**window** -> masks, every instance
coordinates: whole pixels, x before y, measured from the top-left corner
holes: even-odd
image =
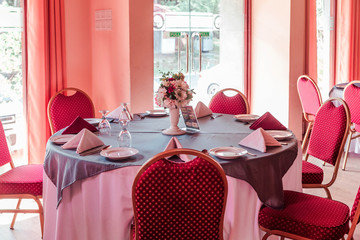
[[[317,33],[317,83],[319,87],[323,100],[327,99],[329,95],[330,85],[334,77],[334,40],[335,36],[334,29],[334,0],[316,0],[316,11]]]
[[[10,150],[14,161],[18,162],[22,160],[25,161],[22,155],[24,154],[25,138],[25,129],[23,109],[23,89],[22,64],[23,60],[22,55],[23,23],[23,10],[20,4],[20,0],[0,0],[0,120],[2,121]]]
[[[182,71],[185,75],[185,80],[196,93],[192,102],[195,105],[199,99],[207,105],[214,93],[223,88],[234,88],[244,92],[244,26],[245,22],[244,7],[244,0],[154,0],[154,21],[153,25],[154,39],[154,91],[157,91],[160,84],[161,73],[170,71],[175,72]]]

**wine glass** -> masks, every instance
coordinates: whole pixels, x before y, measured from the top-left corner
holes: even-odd
[[[119,123],[122,128],[121,132],[119,134],[117,139],[119,147],[131,147],[131,143],[132,141],[130,132],[127,129],[128,123],[130,122],[131,118],[131,116],[129,112],[127,107],[127,103],[122,103],[122,109],[119,116]]]
[[[111,130],[111,126],[109,122],[106,118],[105,115],[110,111],[106,110],[101,110],[99,111],[102,115],[102,118],[98,126],[98,128],[101,136],[102,135],[110,135]]]

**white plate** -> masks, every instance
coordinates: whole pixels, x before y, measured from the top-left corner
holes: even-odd
[[[284,130],[267,130],[265,131],[271,135],[271,136],[277,140],[282,140],[287,139],[293,136],[291,132]]]
[[[98,125],[102,119],[100,118],[87,118],[83,119],[85,120],[90,124],[94,126],[98,126]]]
[[[64,144],[70,140],[70,139],[76,135],[77,134],[63,134],[65,135],[61,135],[51,136],[49,139],[50,141],[58,145],[60,145]]]
[[[214,148],[209,150],[209,152],[210,154],[222,159],[235,159],[243,155],[247,154],[247,150],[237,147],[217,147],[219,148]]]
[[[234,117],[237,121],[244,122],[254,121],[258,119],[259,117],[258,115],[248,114],[238,114],[240,115],[235,115]]]
[[[145,112],[149,115],[147,116],[155,117],[159,117],[166,116],[168,113],[164,110],[149,110]]]
[[[119,160],[128,158],[138,153],[139,152],[138,150],[134,148],[122,147],[119,147],[115,148],[111,148],[104,150],[103,149],[100,153],[100,155],[113,160]]]

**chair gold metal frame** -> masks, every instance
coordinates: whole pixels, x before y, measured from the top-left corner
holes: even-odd
[[[18,213],[39,213],[40,221],[41,233],[43,237],[44,221],[43,207],[40,200],[42,197],[42,195],[36,195],[31,192],[17,193],[18,192],[22,192],[17,189],[13,191],[7,190],[2,194],[0,194],[0,199],[18,199],[18,201],[15,209],[0,209],[0,213],[14,213],[12,221],[9,229],[14,229],[14,226],[16,219]],[[0,149],[2,149],[2,156],[1,167],[5,166],[6,164],[10,164],[11,169],[16,169],[16,168],[10,154],[7,144],[5,135],[2,124],[0,121]],[[38,205],[38,209],[20,209],[20,206],[22,199],[33,199],[36,203]],[[9,189],[12,186],[6,184],[15,184],[15,187],[12,187],[12,190],[18,186],[19,188],[18,180],[18,176],[15,182],[5,177],[5,179],[1,182],[5,188],[7,185]],[[42,188],[42,178],[41,180],[41,186],[39,186],[40,182],[34,181],[37,186]],[[36,165],[39,171],[43,169],[42,165],[38,164],[40,165]],[[25,168],[30,165],[25,165],[20,168]],[[5,174],[9,171],[2,173]]]
[[[132,199],[134,215],[135,231],[135,239],[138,240],[138,220],[137,220],[135,196],[136,187],[139,180],[142,175],[151,165],[160,160],[169,157],[176,155],[185,154],[194,156],[199,157],[205,160],[214,166],[219,172],[224,183],[224,200],[219,229],[219,240],[223,240],[223,229],[224,215],[226,206],[228,187],[226,176],[222,168],[219,163],[218,163],[212,158],[208,155],[204,153],[200,152],[196,150],[184,148],[180,148],[178,149],[173,149],[166,151],[160,153],[149,159],[141,168],[138,172],[135,178],[132,188]],[[183,164],[182,162],[178,164]]]
[[[297,240],[313,240],[308,238],[297,235],[282,231],[278,230],[272,230],[265,228],[260,225],[259,224],[259,228],[266,233],[263,237],[262,240],[266,240],[269,236],[274,235],[281,236],[281,240],[283,240],[286,238]],[[359,202],[356,209],[353,221],[352,221],[350,229],[347,235],[348,235],[346,239],[347,240],[353,240],[353,236],[357,225],[359,220],[360,214],[360,200]],[[344,236],[340,239],[345,239]],[[331,215],[329,212],[329,216]]]
[[[314,119],[315,116],[312,114],[306,112],[303,106],[303,114],[304,118],[307,123],[307,127],[303,140],[302,145],[302,149],[305,150],[307,146],[311,130],[313,125]],[[311,82],[314,87],[315,88],[319,98],[320,106],[323,104],[321,94],[319,89],[317,85],[313,79],[306,75],[302,75],[298,78],[297,83],[298,84],[300,80],[304,78]],[[298,94],[301,102],[301,97],[299,90],[299,88],[297,88]]]
[[[353,135],[353,134],[358,133],[355,129],[354,127],[350,127],[350,128],[347,145],[346,145],[344,157],[342,170],[345,170],[346,168],[346,167],[348,156],[350,145],[350,144],[352,140],[357,138],[360,137],[360,133],[354,136]],[[348,87],[354,84],[360,84],[360,81],[353,81],[346,85],[346,87],[344,89],[344,98],[346,102],[345,96],[345,92]],[[352,122],[351,125],[353,126]],[[358,99],[360,100],[360,98]],[[360,101],[358,102],[360,103]],[[351,114],[351,111],[350,112]]]
[[[324,104],[331,101],[339,101],[344,107],[346,115],[346,127],[343,138],[342,138],[340,147],[336,158],[335,163],[333,174],[331,178],[328,183],[314,184],[303,184],[302,187],[305,188],[322,188],[326,191],[327,198],[332,199],[329,189],[329,188],[335,181],[337,176],[338,170],[340,163],[346,140],[350,127],[350,112],[348,107],[345,101],[339,98],[331,98],[326,101],[325,102]],[[306,151],[305,157],[304,161],[307,161],[309,156],[308,151]]]

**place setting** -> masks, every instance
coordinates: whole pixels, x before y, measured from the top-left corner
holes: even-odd
[[[239,147],[215,147],[217,148],[213,148],[208,151],[209,154],[214,156],[218,158],[227,160],[236,159],[249,153],[247,150]]]
[[[234,117],[236,121],[242,122],[246,124],[251,124],[249,123],[253,122],[259,118],[259,116],[254,114],[237,114],[239,115],[235,115]]]

